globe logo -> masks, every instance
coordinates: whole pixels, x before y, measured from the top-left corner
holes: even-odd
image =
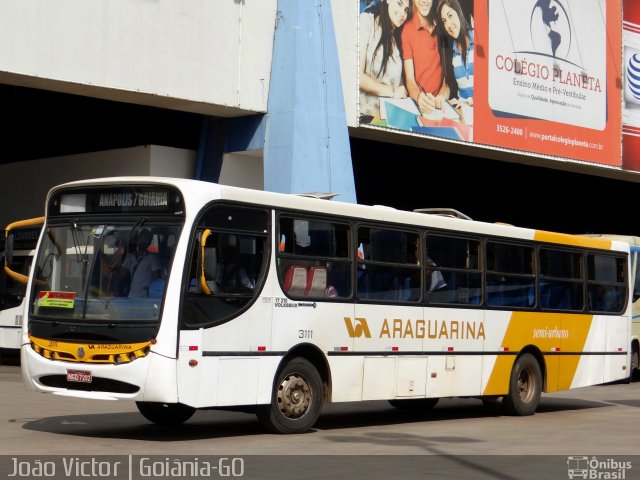
[[[627,85],[630,92],[635,99],[640,100],[640,56],[637,54],[633,54],[629,59],[627,63],[626,74]]]
[[[532,43],[536,51],[556,58],[567,59],[571,44],[571,30],[569,18],[566,10],[560,1],[556,0],[538,0],[535,4],[531,13],[530,28]]]

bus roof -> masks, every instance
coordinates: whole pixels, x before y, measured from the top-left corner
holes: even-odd
[[[612,240],[627,241],[622,239],[549,232],[499,223],[491,223],[421,212],[406,211],[382,206],[372,206],[342,202],[338,198],[334,200],[326,200],[298,194],[284,194],[223,185],[196,180],[165,177],[133,176],[129,177],[111,177],[90,179],[66,183],[52,188],[49,192],[48,197],[62,189],[86,186],[149,185],[159,185],[172,186],[180,191],[185,200],[187,220],[198,213],[189,210],[189,204],[203,205],[216,199],[253,203],[270,207],[283,208],[313,213],[321,213],[373,221],[385,221],[403,225],[432,228],[507,237],[515,239],[530,240],[534,239],[545,242],[604,249],[623,249],[623,247],[612,247]]]

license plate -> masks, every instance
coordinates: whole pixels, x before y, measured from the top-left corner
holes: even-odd
[[[67,381],[71,382],[86,383],[92,383],[92,374],[90,371],[74,370],[67,370]]]

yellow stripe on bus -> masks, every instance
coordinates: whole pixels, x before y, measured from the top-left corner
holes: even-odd
[[[551,392],[570,388],[577,370],[580,354],[584,349],[585,343],[592,324],[593,315],[531,312],[514,312],[511,317],[501,347],[508,348],[508,352],[518,352],[529,345],[536,346],[544,356],[545,363],[542,367],[545,372],[545,392]],[[517,355],[498,355],[488,382],[482,395],[503,395],[508,393],[510,374]],[[571,352],[576,354],[566,355]]]
[[[539,230],[535,230],[534,240],[544,242],[583,247],[603,249],[610,250],[613,242],[610,240],[600,238],[576,236],[568,234],[558,233]]]

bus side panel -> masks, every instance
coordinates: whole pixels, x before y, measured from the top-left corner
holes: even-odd
[[[515,358],[510,352],[516,351],[511,330],[515,328],[512,324],[512,311],[485,311],[485,335],[484,350],[485,354],[482,359],[481,390],[481,395],[502,395],[508,393],[509,377]]]
[[[395,356],[364,356],[364,365],[362,395],[362,400],[382,400],[395,398],[396,394],[396,371],[398,358]],[[422,370],[417,374],[422,378],[426,377],[426,371]]]
[[[493,366],[485,365],[488,369],[484,378],[486,382],[483,392],[484,395],[501,395],[507,393],[511,371],[516,357],[525,348],[540,352],[544,358],[544,363],[541,367],[545,373],[545,391],[550,392],[570,388],[577,371],[585,347],[588,334],[591,330],[592,320],[590,315],[556,313],[532,312],[503,312],[510,315],[502,341],[498,344],[487,345],[487,351],[497,351],[498,355]],[[594,375],[598,375],[597,356],[594,357],[593,373],[585,375],[580,381],[581,385],[601,383]],[[487,318],[497,319],[501,317],[497,312],[487,312]],[[594,337],[592,348],[602,349],[605,345],[599,345]],[[486,322],[494,328],[495,322]],[[583,360],[587,366],[589,360]]]
[[[217,364],[218,358],[214,357],[208,358],[203,358],[202,353],[202,343],[203,329],[197,330],[181,330],[179,334],[178,357],[176,362],[177,388],[179,401],[184,404],[195,407],[200,406],[198,402],[199,393],[202,387],[200,379],[203,371],[207,372],[206,377],[202,382],[210,381],[214,386],[217,382]],[[190,362],[198,362],[195,366],[190,364]],[[213,394],[215,389],[211,389]]]
[[[363,367],[363,359],[352,356],[353,352],[354,337],[358,334],[366,335],[366,329],[355,328],[354,305],[350,303],[316,302],[311,299],[307,301],[296,301],[282,296],[273,299],[273,317],[272,334],[274,351],[290,352],[291,348],[301,344],[315,345],[319,351],[326,355],[329,366],[329,381],[331,385],[331,400],[336,402],[361,400]]]
[[[182,371],[181,392],[180,402],[199,408],[266,404],[270,402],[273,389],[273,383],[278,366],[281,360],[281,356],[247,357],[202,357],[196,367],[189,367],[193,372],[192,381]],[[188,391],[185,387],[190,387]]]
[[[143,396],[143,401],[154,402],[158,402],[175,403],[179,401],[176,379],[177,375],[176,370],[176,360],[159,355],[152,352],[148,357],[150,362],[146,379],[142,379],[140,385],[144,385]]]
[[[424,313],[424,334],[423,347],[428,356],[427,397],[470,396],[476,396],[480,394],[481,390],[483,352],[485,348],[485,341],[491,333],[484,321],[485,312],[477,309],[425,308]]]
[[[221,325],[195,330],[181,330],[180,335],[178,366],[178,382],[181,402],[199,408],[218,406],[252,405],[270,402],[275,374],[282,357],[281,353],[272,353],[271,332],[272,299],[260,299],[243,315]]]
[[[355,317],[351,325],[352,335],[355,337],[353,351],[362,353],[364,360],[362,374],[362,400],[396,399],[398,386],[402,392],[402,397],[411,396],[424,397],[425,389],[415,389],[416,385],[424,385],[427,377],[426,362],[419,365],[419,370],[399,372],[399,368],[412,364],[398,361],[399,356],[403,353],[422,353],[424,332],[423,308],[391,305],[384,306],[365,304],[357,304],[355,308]],[[411,381],[414,388],[410,390]]]
[[[606,375],[604,370],[606,357],[603,353],[608,351],[606,339],[607,331],[618,317],[606,316],[576,315],[564,315],[562,321],[562,329],[563,337],[561,341],[560,374],[558,389],[560,390],[603,383]]]
[[[332,391],[331,402],[337,402],[358,401],[362,399],[362,382],[364,367],[364,357],[340,356],[329,356],[328,360],[332,378]]]
[[[19,306],[0,311],[0,349],[6,349],[19,350],[21,343],[21,330],[24,308],[24,301],[23,304]]]
[[[426,395],[428,357],[425,356],[417,357],[406,356],[397,358],[397,370],[396,398],[402,398],[421,397]]]
[[[630,326],[629,317],[611,317],[607,319],[607,351],[620,353],[627,352],[627,355],[610,355],[606,358],[604,371],[605,375],[604,381],[607,382],[625,379],[629,377],[630,359],[629,349],[630,347]]]

